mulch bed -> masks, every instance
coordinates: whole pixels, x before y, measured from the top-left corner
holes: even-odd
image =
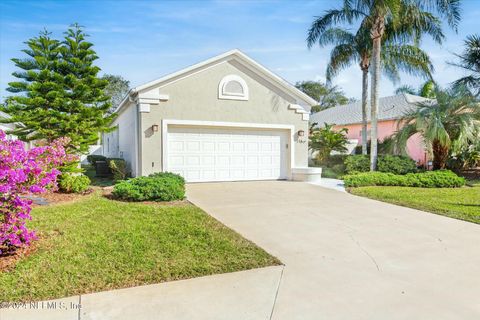
[[[472,180],[476,179],[480,179],[480,168],[472,168],[474,169],[470,169],[462,170],[460,173],[461,175],[468,179],[472,179]]]
[[[3,252],[0,255],[0,272],[4,272],[9,270],[13,268],[18,261],[33,253],[37,250],[38,240],[32,242],[29,247],[13,248],[9,251],[5,251],[5,248],[1,247]]]
[[[95,190],[93,189],[92,188],[81,194],[70,193],[70,194],[54,192],[49,192],[51,191],[41,194],[37,195],[33,195],[36,197],[43,198],[50,204],[57,204],[64,203],[73,202],[82,198],[86,195],[90,194]],[[41,205],[34,203],[32,205],[33,207],[37,207]]]

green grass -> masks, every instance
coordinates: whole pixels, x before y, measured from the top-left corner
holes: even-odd
[[[75,203],[35,208],[32,213],[33,221],[30,226],[41,234],[37,251],[19,261],[15,267],[9,271],[0,272],[0,301],[17,301],[49,299],[112,289],[249,269],[279,264],[278,260],[194,206],[186,203],[171,205],[130,203],[108,200],[97,193]]]
[[[111,186],[115,184],[113,180],[113,176],[111,177],[97,177],[96,174],[95,168],[91,165],[87,164],[89,165],[82,165],[82,169],[86,170],[85,171],[84,174],[90,178],[92,187],[93,186],[97,186],[102,187]]]
[[[476,187],[448,188],[424,188],[402,187],[369,187],[351,188],[350,192],[354,194],[382,201],[431,212],[442,215],[475,223],[480,224],[480,185],[476,184]]]

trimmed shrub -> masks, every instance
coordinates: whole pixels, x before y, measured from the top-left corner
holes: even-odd
[[[357,174],[344,176],[344,182],[346,187],[378,186],[399,186],[412,187],[435,188],[445,188],[460,187],[465,185],[465,179],[448,170],[441,170],[437,171],[430,171],[419,173],[409,173],[405,175],[398,175],[390,173],[378,172],[359,173]]]
[[[118,158],[109,158],[108,160],[108,164],[111,171],[113,175],[114,180],[117,181],[121,180],[125,180],[128,174],[127,169],[126,161],[124,159]]]
[[[377,165],[377,170],[380,172],[385,172],[397,174],[402,174],[413,173],[417,171],[416,165],[415,161],[410,158],[405,156],[389,155],[379,155]],[[366,155],[350,155],[345,160],[346,172],[349,173],[366,172],[370,172],[370,156]]]
[[[87,156],[87,160],[91,165],[95,166],[96,161],[105,161],[108,159],[105,156],[101,155],[89,155]]]
[[[164,178],[176,180],[179,183],[183,185],[185,184],[185,179],[181,176],[177,174],[170,172],[157,172],[159,173],[154,173],[149,175],[148,177],[159,178]]]
[[[345,159],[344,163],[346,167],[346,171],[347,173],[360,172],[368,172],[370,169],[370,157],[367,155],[350,155]]]
[[[91,182],[87,176],[83,174],[72,174],[64,173],[59,178],[58,184],[60,192],[69,193],[81,193],[85,192],[88,188]]]
[[[377,170],[381,172],[388,172],[396,174],[402,174],[413,173],[417,171],[416,162],[411,158],[404,156],[384,155],[379,157],[377,165]]]
[[[167,172],[165,173],[158,173],[145,177],[139,177],[117,183],[114,187],[112,194],[117,198],[130,201],[165,201],[182,200],[185,196],[185,181],[181,176]]]
[[[412,173],[405,175],[407,177],[409,186],[415,187],[434,188],[441,188],[460,187],[465,185],[465,178],[457,175],[453,172],[449,170],[439,170],[437,171],[428,171],[421,173],[414,174]]]

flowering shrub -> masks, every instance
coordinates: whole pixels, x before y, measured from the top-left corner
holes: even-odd
[[[23,197],[22,194],[31,193],[43,193],[49,188],[56,189],[56,179],[60,172],[57,168],[67,163],[76,161],[76,157],[66,154],[64,146],[70,141],[66,138],[58,139],[49,146],[36,147],[26,151],[23,142],[19,141],[7,140],[4,132],[0,129],[0,255],[5,248],[10,249],[30,244],[31,240],[35,239],[35,233],[26,228],[26,219],[32,220],[30,214],[32,201]]]

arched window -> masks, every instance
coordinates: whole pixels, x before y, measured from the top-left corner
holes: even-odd
[[[219,99],[240,100],[248,100],[249,96],[248,87],[245,81],[240,77],[236,75],[228,75],[223,78],[219,83],[218,94]]]

